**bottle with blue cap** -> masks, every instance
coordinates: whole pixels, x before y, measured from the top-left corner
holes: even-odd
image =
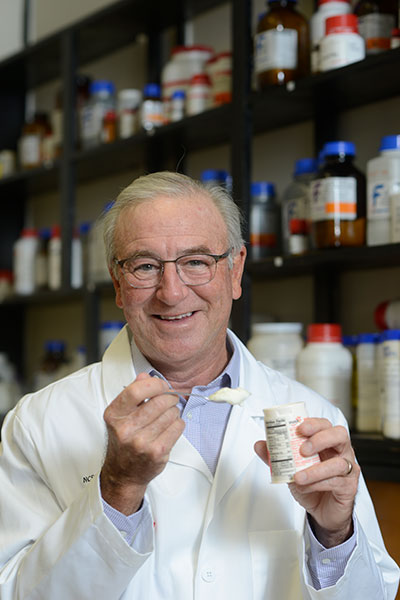
[[[90,86],[90,95],[89,100],[84,106],[81,113],[81,127],[82,147],[85,149],[101,144],[101,140],[104,116],[110,111],[115,111],[116,107],[115,96],[115,86],[113,82],[108,80],[94,80]]]
[[[391,206],[393,198],[400,193],[400,135],[386,135],[381,138],[379,156],[368,161],[367,166],[367,245],[377,245],[400,241],[400,201],[395,202],[393,200],[393,211]]]
[[[232,178],[230,174],[226,170],[222,169],[206,169],[201,172],[200,178],[201,182],[205,184],[210,186],[215,185],[219,185],[223,187],[230,193],[232,189]]]
[[[323,148],[324,161],[318,173],[317,178],[311,185],[311,199],[310,208],[312,245],[316,248],[324,248],[346,246],[361,246],[365,244],[366,226],[366,177],[354,164],[355,152],[355,144],[348,141],[332,141],[326,143]]]
[[[277,201],[275,186],[273,183],[266,181],[252,182],[251,189],[250,232],[251,259],[259,259],[279,254],[280,250],[280,206]]]
[[[382,422],[379,387],[378,370],[378,345],[380,341],[380,334],[376,333],[363,333],[358,336],[358,342],[356,350],[357,360],[357,377],[358,399],[355,423],[357,431],[362,432],[380,432],[382,428]]]
[[[293,255],[304,254],[309,249],[309,224],[310,186],[311,182],[315,177],[317,170],[317,161],[313,158],[303,158],[295,161],[295,168],[292,181],[283,193],[282,200],[282,242],[284,254]]]
[[[165,121],[164,118],[163,104],[161,94],[161,88],[159,84],[153,83],[149,83],[145,85],[143,92],[143,100],[141,108],[141,126],[146,132],[150,134],[154,133],[155,129],[163,125]]]

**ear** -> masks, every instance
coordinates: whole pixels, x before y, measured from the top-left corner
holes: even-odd
[[[116,277],[111,269],[109,267],[109,272],[112,280],[116,296],[115,295],[115,300],[117,307],[122,309],[123,305],[121,295],[121,288],[119,280]]]
[[[233,259],[233,266],[231,270],[232,294],[233,300],[237,300],[241,295],[242,291],[241,282],[244,269],[245,261],[247,253],[245,246],[242,246],[238,254],[235,255]]]

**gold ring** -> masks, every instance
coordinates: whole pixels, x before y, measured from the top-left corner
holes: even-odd
[[[341,457],[346,461],[347,465],[347,472],[343,475],[346,476],[350,475],[353,469],[353,465],[351,461],[344,457]]]

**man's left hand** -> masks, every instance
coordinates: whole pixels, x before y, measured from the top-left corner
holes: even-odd
[[[310,518],[310,523],[315,535],[322,545],[328,548],[341,544],[352,535],[352,516],[355,497],[357,491],[360,469],[355,460],[355,456],[347,430],[341,426],[333,426],[327,419],[319,418],[308,418],[298,426],[298,433],[307,438],[301,447],[301,453],[305,456],[319,454],[321,462],[296,473],[294,477],[294,482],[289,484],[290,491],[297,502],[304,507]],[[257,442],[255,446],[256,453],[266,462],[270,461],[264,442]],[[351,472],[348,471],[351,464]]]

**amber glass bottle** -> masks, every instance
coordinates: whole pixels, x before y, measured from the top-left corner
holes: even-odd
[[[397,27],[398,19],[398,4],[397,0],[359,0],[354,7],[354,13],[358,18],[359,32],[364,39],[366,44],[366,54],[375,54],[390,49],[392,29]]]
[[[316,180],[311,185],[311,235],[314,248],[322,248],[346,246],[361,246],[365,244],[366,228],[366,176],[354,166],[355,147],[352,142],[335,141],[326,143],[323,150],[324,154],[324,163],[320,170]]]
[[[280,85],[307,75],[309,71],[310,51],[309,30],[308,21],[296,9],[297,0],[268,0],[269,9],[259,20],[255,40],[255,69],[259,88],[263,89],[271,85]]]

